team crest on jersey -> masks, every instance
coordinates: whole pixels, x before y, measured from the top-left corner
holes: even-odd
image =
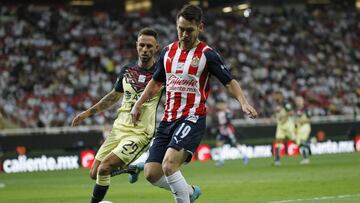
[[[192,67],[198,67],[200,59],[196,56],[196,57],[193,58],[191,64]]]

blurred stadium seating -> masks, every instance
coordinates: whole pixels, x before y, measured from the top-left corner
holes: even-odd
[[[165,16],[149,13],[127,13],[115,15],[109,12],[100,11],[84,12],[76,7],[23,5],[24,6],[2,5],[0,9],[0,109],[6,117],[22,127],[34,127],[65,126],[70,124],[74,114],[87,108],[111,90],[114,81],[121,66],[136,59],[135,42],[137,31],[144,26],[151,26],[160,33],[161,45],[165,45],[176,38],[174,14]],[[288,11],[265,13],[253,10],[248,18],[234,13],[226,14],[208,11],[205,16],[206,31],[202,37],[209,44],[220,52],[233,73],[258,111],[261,118],[272,118],[274,111],[273,92],[282,91],[287,99],[291,100],[297,94],[303,95],[307,100],[307,106],[312,116],[347,115],[351,116],[360,114],[360,13],[356,11],[322,10],[308,11]],[[231,100],[231,109],[238,110],[239,106],[229,98],[221,85],[215,79],[212,83],[212,94],[208,102],[210,112],[219,100]],[[86,120],[85,125],[101,125],[112,120],[115,116],[114,111],[107,111]],[[236,111],[235,118],[242,118],[241,111]]]

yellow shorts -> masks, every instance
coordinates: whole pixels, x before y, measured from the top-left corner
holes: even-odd
[[[299,144],[308,140],[311,130],[311,128],[310,124],[304,124],[300,126],[299,126],[296,131],[296,143]]]
[[[286,138],[290,139],[294,139],[295,137],[295,125],[293,121],[292,120],[288,120],[284,123],[280,124],[278,122],[276,129],[276,139],[280,140],[284,140]]]
[[[111,152],[118,156],[127,166],[134,161],[144,153],[148,148],[150,144],[151,139],[147,137],[142,134],[138,135],[134,133],[129,132],[125,132],[115,128],[113,128],[110,135],[106,139],[104,143],[101,146],[97,153],[95,158],[100,161],[101,161]]]

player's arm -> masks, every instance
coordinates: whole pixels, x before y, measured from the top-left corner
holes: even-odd
[[[309,115],[306,111],[302,114],[304,115],[301,115],[299,119],[298,118],[299,125],[308,124],[310,123],[310,119]]]
[[[123,94],[124,91],[122,83],[123,78],[125,70],[127,69],[127,66],[123,66],[121,70],[115,83],[114,86],[113,90],[106,95],[98,102],[97,103],[86,110],[77,115],[73,120],[71,126],[75,126],[77,125],[83,120],[87,118],[96,113],[101,112],[108,108],[114,104],[120,99]]]
[[[238,100],[238,101],[241,105],[243,112],[244,112],[251,118],[255,118],[257,117],[257,113],[255,109],[250,105],[246,99],[244,94],[238,82],[231,76],[230,72],[219,55],[214,51],[210,49],[205,52],[205,55],[207,59],[209,71],[211,74],[218,78],[223,85],[225,85],[231,96]]]
[[[153,97],[162,89],[163,83],[164,82],[159,82],[153,79],[151,79],[147,85],[145,89],[138,100],[137,100],[132,109],[131,112],[132,117],[134,125],[136,125],[139,120],[141,111],[141,107],[145,102]]]
[[[133,107],[131,111],[132,118],[132,122],[133,122],[135,126],[139,120],[141,111],[141,107],[143,103],[155,96],[162,88],[164,81],[165,83],[166,77],[163,60],[164,62],[164,56],[168,48],[164,48],[162,51],[158,60],[155,67],[156,68],[152,78],[147,85],[145,89],[138,100],[136,102]]]
[[[72,122],[71,126],[75,126],[79,124],[80,122],[94,114],[101,112],[108,108],[117,102],[121,97],[123,93],[115,91],[115,89],[114,89],[106,95],[98,102],[94,105],[92,106],[88,109],[82,112],[75,117]]]
[[[235,79],[232,79],[226,86],[227,89],[231,96],[238,100],[238,101],[241,105],[243,112],[244,112],[251,118],[255,118],[257,117],[257,113],[255,109],[248,103],[240,85]]]

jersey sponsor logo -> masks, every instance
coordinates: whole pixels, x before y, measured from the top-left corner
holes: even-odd
[[[146,81],[146,76],[144,75],[139,75],[138,82],[143,83]]]
[[[124,97],[125,95],[125,100],[130,100],[131,98],[131,93],[129,91],[125,91]]]
[[[190,77],[187,79],[180,77],[175,76],[177,75],[171,75],[168,79],[167,87],[167,91],[183,92],[196,93],[197,91],[197,89],[198,81]]]

